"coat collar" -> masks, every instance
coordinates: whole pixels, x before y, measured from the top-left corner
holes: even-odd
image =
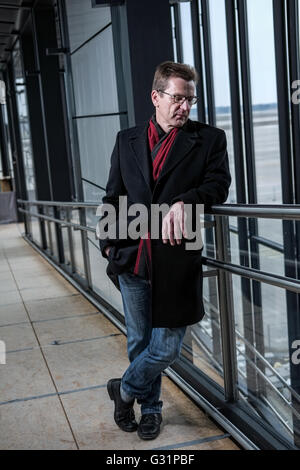
[[[199,131],[191,120],[188,120],[184,127],[180,131],[177,136],[165,163],[159,176],[158,181],[175,168],[180,161],[182,161],[194,146],[196,142],[199,143],[200,134]],[[149,154],[148,141],[148,122],[143,126],[136,127],[136,133],[130,137],[130,144],[136,159],[137,165],[142,173],[151,193],[152,193],[151,187],[152,175],[151,159]]]

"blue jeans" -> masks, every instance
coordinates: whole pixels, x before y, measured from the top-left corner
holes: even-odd
[[[128,357],[131,363],[123,375],[121,383],[122,388],[129,397],[135,397],[141,406],[141,414],[154,413],[160,413],[163,402],[159,400],[161,389],[161,373],[165,369],[178,358],[186,328],[187,327],[173,328],[152,328],[151,311],[151,287],[149,282],[128,273],[119,275],[119,281],[123,303],[127,330],[127,343]]]

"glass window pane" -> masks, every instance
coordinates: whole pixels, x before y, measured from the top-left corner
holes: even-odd
[[[179,5],[180,11],[180,15],[182,35],[183,62],[188,64],[194,66],[194,57],[192,44],[193,44],[192,30],[191,17],[191,7],[190,3],[183,3]]]
[[[203,294],[204,306],[206,314],[200,322],[188,328],[183,343],[182,353],[194,366],[207,375],[218,384],[224,387],[223,372],[223,364],[220,329],[220,317],[218,301],[217,277],[204,277],[203,282]]]
[[[118,116],[105,116],[107,117],[83,118],[77,120],[81,165],[81,172],[83,178],[104,188],[106,187],[110,165],[111,155],[116,139],[116,135],[120,128],[120,121]]]
[[[111,22],[110,7],[92,8],[92,4],[91,0],[66,0],[67,16],[71,51],[82,45],[85,41],[98,32],[104,27]]]
[[[184,3],[179,5],[180,11],[180,15],[182,38],[182,44],[183,62],[190,65],[195,66],[194,59],[193,46],[192,48],[193,40],[192,32],[191,11],[191,7],[190,3]],[[198,120],[197,113],[197,105],[193,105],[190,112],[190,119],[194,120]]]
[[[250,69],[253,112],[255,155],[258,203],[266,203],[273,204],[282,203],[280,160],[278,118],[276,76],[273,17],[273,0],[252,0],[247,2],[249,41]]]
[[[247,326],[243,325],[243,320],[240,315],[242,303],[248,302],[241,288],[241,277],[233,275],[234,306],[236,329],[236,339],[238,374],[238,385],[240,393],[255,410],[269,423],[271,418],[278,431],[282,433],[284,437],[292,441],[293,417],[291,404],[290,375],[290,358],[288,340],[288,325],[285,295],[285,290],[274,286],[262,283],[256,283],[260,286],[262,302],[261,306],[254,306],[260,319],[256,318],[256,323],[247,321]],[[252,334],[254,339],[253,344],[249,344],[249,338]]]
[[[210,16],[211,43],[213,70],[216,114],[216,126],[222,128],[226,132],[227,140],[230,169],[232,180],[227,201],[229,203],[236,203],[236,194],[233,147],[232,131],[231,108],[230,93],[228,60],[227,39],[226,26],[225,5],[224,0],[210,0],[209,4]]]
[[[82,48],[72,55],[72,65],[74,88],[76,111],[76,116],[100,114],[115,113],[119,112],[118,97],[115,70],[114,50],[113,47],[112,28],[110,27],[90,41]]]

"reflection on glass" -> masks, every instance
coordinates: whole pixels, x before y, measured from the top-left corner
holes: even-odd
[[[119,116],[109,116],[105,117],[95,117],[78,119],[77,124],[79,144],[81,164],[81,173],[83,178],[103,188],[106,187],[110,166],[110,162],[111,154],[115,144],[117,132],[120,130],[120,123]]]
[[[259,253],[257,254],[252,253],[252,257],[255,256],[259,258],[260,270],[273,274],[284,275],[284,263],[282,239],[282,220],[262,219],[258,219],[260,227],[261,226],[270,228],[268,224],[273,228],[273,232],[269,232],[269,239],[263,238],[259,244]],[[250,254],[250,247],[249,243],[247,244],[248,250],[242,251],[239,246],[238,217],[229,217],[230,223],[229,227],[230,231],[230,253],[231,263],[236,264],[242,264],[247,267],[245,261]]]
[[[40,226],[40,222],[36,217],[32,217],[31,220],[31,236],[34,242],[41,247],[42,247],[41,236]]]
[[[273,416],[273,421],[283,426],[281,430],[291,440],[293,425],[292,418],[293,414],[291,404],[290,373],[290,361],[288,341],[288,332],[287,315],[285,301],[285,290],[267,284],[261,283],[262,301],[261,314],[262,320],[259,329],[253,321],[251,331],[246,332],[248,336],[252,334],[254,338],[254,344],[250,344],[246,337],[240,316],[241,306],[244,294],[239,287],[241,283],[240,277],[233,275],[234,308],[236,328],[236,341],[239,390],[251,406],[267,419],[270,419],[270,412]],[[262,343],[263,347],[259,350],[255,343]],[[247,326],[251,325],[248,320]]]
[[[205,277],[203,284],[203,293],[204,307],[206,313],[202,321],[188,328],[185,336],[182,350],[182,354],[192,362],[192,364],[207,375],[218,384],[224,387],[223,374],[223,365],[221,345],[220,325],[220,321],[217,286],[217,281],[215,277]]]
[[[111,26],[91,40],[71,56],[74,87],[74,93],[76,109],[76,116],[82,116],[100,114],[118,113],[125,110],[119,110],[117,86],[115,68],[115,61],[113,45],[112,28]]]

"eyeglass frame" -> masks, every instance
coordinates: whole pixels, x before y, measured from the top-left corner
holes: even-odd
[[[188,104],[191,106],[195,105],[198,101],[198,97],[195,96],[189,97],[178,94],[175,94],[173,95],[167,92],[158,89],[157,92],[162,93],[168,95],[172,98],[172,100],[174,103],[182,105],[185,101],[188,101]],[[176,97],[181,97],[181,99],[180,101],[176,101]],[[190,102],[189,99],[192,99],[193,101],[194,102]]]

